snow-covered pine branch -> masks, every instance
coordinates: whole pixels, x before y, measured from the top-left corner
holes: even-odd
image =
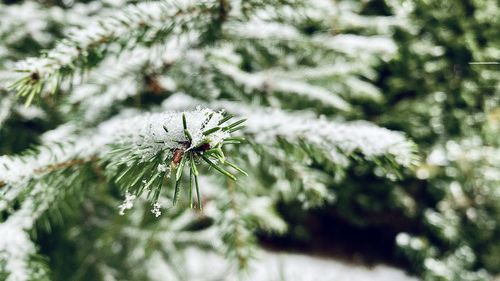
[[[233,49],[233,46],[224,45],[221,49],[203,52],[199,51],[190,51],[178,59],[169,72],[169,80],[173,79],[178,89],[203,99],[226,98],[241,100],[256,100],[260,99],[275,106],[297,109],[306,108],[311,106],[336,112],[349,112],[352,106],[345,100],[362,99],[377,101],[381,99],[380,91],[370,83],[363,80],[358,76],[373,78],[373,74],[366,71],[361,71],[362,66],[345,62],[339,62],[338,64],[288,70],[280,67],[272,68],[261,71],[250,72],[244,71],[238,67],[242,59]]]
[[[214,108],[223,108],[229,112],[238,116],[247,116],[246,126],[243,131],[251,136],[252,141],[264,145],[274,145],[281,140],[291,143],[296,147],[300,147],[316,155],[318,148],[321,155],[333,163],[340,166],[345,167],[349,165],[351,156],[355,156],[358,153],[368,161],[374,161],[380,164],[384,163],[392,172],[396,172],[398,167],[410,168],[416,164],[417,158],[415,145],[399,132],[394,132],[365,121],[347,122],[338,122],[329,120],[323,117],[317,118],[311,114],[287,112],[279,109],[257,107],[241,104],[236,102],[214,101],[209,104]],[[163,105],[165,109],[182,109],[195,107],[201,102],[183,94],[176,94],[165,101]],[[393,173],[389,173],[388,177],[394,177]]]
[[[2,128],[3,123],[7,120],[13,107],[14,101],[11,97],[5,97],[0,100],[0,128]]]
[[[207,30],[213,22],[212,13],[218,12],[219,1],[184,1],[180,2],[172,1],[152,1],[129,5],[125,9],[98,16],[94,19],[84,28],[76,28],[63,40],[41,57],[37,58],[29,58],[18,63],[18,71],[27,73],[23,78],[14,83],[11,87],[21,96],[27,96],[26,104],[30,104],[34,97],[45,90],[55,91],[64,78],[71,75],[78,69],[83,70],[92,67],[100,61],[106,52],[118,52],[126,48],[134,48],[140,45],[150,45],[163,40],[167,37],[181,34],[189,30]]]
[[[267,21],[260,18],[251,20],[247,22],[227,22],[224,29],[226,38],[236,41],[203,55],[206,66],[226,76],[246,92],[256,91],[262,93],[266,96],[270,93],[276,94],[264,99],[270,99],[278,94],[277,100],[286,103],[297,98],[288,98],[289,94],[293,94],[305,100],[320,101],[322,105],[344,110],[350,107],[345,100],[381,100],[382,94],[368,81],[376,79],[375,73],[366,65],[375,65],[394,56],[397,50],[393,41],[387,36],[362,36],[351,34],[340,34],[336,35],[320,32],[312,36],[306,34],[291,24],[272,21],[273,17],[267,15],[263,16]],[[243,63],[247,63],[250,59],[253,68],[250,72],[244,71],[238,67]],[[307,57],[308,67],[301,66],[299,62],[294,61],[294,57],[303,58]],[[265,61],[270,57],[274,57],[272,65],[260,65],[260,61]],[[204,79],[208,84],[209,75],[197,75],[191,79]],[[306,107],[319,103],[301,103],[301,106]],[[311,49],[315,49],[315,53],[306,53]],[[251,56],[243,60],[242,54]],[[301,108],[297,104],[293,104],[293,108]],[[220,75],[216,75],[215,79],[220,80]],[[197,71],[190,69],[192,75]]]
[[[91,14],[108,10],[109,3],[105,1],[100,2],[80,3],[75,3],[71,9],[65,10],[57,6],[46,6],[33,1],[27,1],[17,4],[6,5],[0,3],[0,40],[2,40],[2,44],[0,48],[0,58],[4,57],[1,49],[6,47],[10,49],[9,58],[12,59],[14,53],[18,58],[25,54],[17,53],[16,45],[28,40],[32,46],[29,48],[42,47],[49,47],[59,35],[61,31],[55,32],[55,28],[63,28],[62,33],[65,33],[68,29],[85,26],[88,22]],[[28,50],[32,52],[35,50]]]
[[[0,230],[2,234],[2,239],[0,239],[0,276],[4,276],[4,280],[9,281],[42,280],[49,280],[46,267],[41,258],[36,256],[36,248],[34,244],[30,239],[28,231],[32,228],[36,214],[33,209],[33,202],[29,201],[24,203],[19,210],[5,221],[0,224]],[[39,183],[37,189],[45,187]]]
[[[148,188],[154,183],[158,186],[162,182],[159,177],[165,177],[171,169],[181,168],[185,165],[195,170],[201,158],[227,175],[234,178],[230,173],[215,164],[226,161],[220,149],[226,140],[231,139],[231,133],[241,122],[237,121],[236,124],[226,124],[228,119],[219,112],[214,112],[207,109],[200,109],[184,113],[163,113],[140,115],[126,118],[119,116],[109,121],[103,123],[95,130],[90,130],[74,136],[64,136],[65,141],[61,143],[49,143],[23,156],[0,156],[0,165],[5,168],[0,171],[0,181],[2,185],[2,199],[10,201],[16,198],[13,194],[19,194],[30,179],[38,179],[55,171],[83,163],[101,161],[109,167],[109,174],[117,177],[117,182],[124,185],[123,189],[140,196],[142,180],[149,181]],[[130,181],[122,181],[123,176],[136,176]],[[147,171],[134,168],[139,166],[152,169]],[[176,176],[177,182],[183,171],[179,171]],[[4,204],[2,209],[8,207]],[[153,177],[156,181],[151,181]]]
[[[111,111],[115,105],[119,104],[128,98],[138,96],[142,90],[148,79],[153,80],[155,73],[160,72],[161,74],[163,68],[172,63],[181,55],[183,50],[189,46],[190,40],[195,36],[183,36],[170,40],[165,44],[161,44],[148,47],[140,47],[129,51],[125,51],[117,57],[110,57],[105,60],[96,68],[90,71],[87,78],[83,81],[75,85],[68,98],[69,103],[74,106],[67,109],[72,110],[78,107],[78,112],[82,114],[84,123],[91,124],[108,116],[104,113]],[[159,85],[150,85],[151,91],[156,91],[167,90],[171,87],[175,87],[175,82],[167,86],[163,81],[158,81]],[[122,58],[129,58],[125,60]]]
[[[235,83],[239,84],[246,92],[259,91],[270,92],[268,93],[276,92],[297,95],[299,98],[319,102],[324,106],[328,107],[332,107],[338,110],[346,111],[350,109],[349,104],[340,97],[324,88],[296,80],[289,80],[275,77],[270,73],[265,72],[261,73],[247,73],[235,66],[227,63],[219,63],[215,65],[216,69],[229,78]]]
[[[75,248],[75,262],[82,262],[80,248],[93,253],[85,262],[100,274],[98,280],[148,280],[193,279],[182,273],[186,248],[199,243],[201,248],[224,252],[240,267],[247,264],[258,248],[256,233],[286,231],[286,224],[276,211],[283,211],[282,205],[293,204],[294,210],[303,214],[311,208],[349,205],[351,199],[363,192],[363,198],[372,198],[369,190],[355,189],[366,176],[381,184],[380,192],[417,204],[404,189],[404,199],[391,191],[403,188],[386,180],[401,172],[411,173],[416,157],[414,144],[402,134],[365,121],[345,121],[364,118],[382,124],[392,116],[374,112],[373,101],[391,100],[393,96],[386,73],[404,52],[398,52],[401,43],[393,31],[403,25],[410,31],[401,1],[384,0],[388,7],[381,14],[371,8],[376,1],[224,0],[163,0],[155,2],[108,0],[82,3],[36,4],[29,1],[0,7],[0,78],[1,89],[5,80],[16,81],[20,73],[26,80],[15,90],[29,97],[39,92],[49,92],[61,77],[63,98],[44,97],[39,107],[56,117],[48,123],[59,128],[39,136],[40,131],[22,147],[41,142],[37,149],[28,151],[22,156],[0,156],[0,233],[13,233],[0,246],[0,280],[8,270],[10,279],[32,279],[36,272],[44,273],[43,263],[32,264],[39,256],[28,235],[59,203],[84,198],[83,204],[71,204],[84,218],[73,219],[61,211],[61,218],[72,227],[57,229],[58,234],[71,234],[70,242]],[[162,110],[195,108],[198,104],[248,118],[248,127],[241,130],[251,145],[225,150],[237,165],[227,162],[220,148],[224,144],[239,143],[241,139],[230,134],[240,123],[222,129],[218,123],[210,124],[214,129],[200,130],[201,120],[213,113],[196,114],[188,112],[184,123],[182,114],[154,113]],[[16,128],[25,129],[10,121],[24,121],[39,109],[20,110],[11,92],[0,98],[0,128],[4,120],[8,139],[17,139]],[[463,238],[455,232],[463,225],[456,220],[456,209],[449,215],[436,209],[423,215],[438,233],[453,229],[453,241]],[[440,57],[446,48],[436,45],[431,35],[410,46],[411,52]],[[54,40],[62,40],[40,58],[28,59],[24,72],[12,74],[2,71],[14,69],[11,61],[35,55],[40,47],[55,45]],[[492,187],[498,177],[493,165],[478,169]],[[252,175],[235,183],[230,179],[239,165]],[[228,177],[201,177],[205,166],[217,169]],[[451,185],[443,204],[463,194]],[[195,213],[184,205],[202,206],[195,202],[202,194],[204,210]],[[190,197],[175,208],[164,209],[185,193]],[[200,100],[174,95],[159,109],[159,103],[176,92],[183,92]],[[434,166],[425,164],[417,168],[417,176],[428,176],[436,171],[419,171]],[[29,50],[20,48],[30,36],[39,44]],[[171,279],[157,273],[167,267],[175,273]],[[47,257],[59,254],[57,249],[48,249]],[[200,185],[201,195],[194,188],[183,188],[189,183],[190,187]],[[208,165],[202,165],[203,155],[208,156]],[[163,212],[162,219],[152,220],[152,215],[159,216]],[[385,102],[374,111],[385,110]],[[407,206],[392,202],[386,206]],[[345,198],[338,187],[350,194]],[[354,214],[345,218],[355,222]]]
[[[267,22],[260,20],[241,23],[231,23],[226,26],[226,31],[229,36],[233,36],[237,38],[246,39],[293,42],[305,45],[309,44],[321,49],[329,50],[344,53],[352,56],[362,54],[365,56],[368,55],[378,54],[386,57],[395,53],[396,47],[393,41],[388,37],[379,35],[377,36],[363,36],[351,34],[341,34],[333,36],[329,34],[323,35],[313,36],[309,38],[304,34],[300,33],[296,28],[290,25],[280,24],[273,22]],[[358,52],[361,50],[365,52]]]
[[[226,124],[230,117],[207,109],[198,109],[190,112],[173,112],[137,115],[129,117],[119,116],[102,124],[96,129],[73,135],[66,128],[46,133],[46,140],[63,138],[64,142],[49,142],[23,156],[0,156],[0,164],[3,168],[0,172],[1,198],[0,211],[13,212],[1,226],[6,228],[5,232],[13,234],[10,238],[0,243],[0,257],[3,262],[2,270],[7,272],[9,280],[29,280],[39,273],[32,271],[39,267],[29,264],[36,252],[26,232],[30,230],[37,219],[67,191],[65,189],[78,187],[84,189],[82,178],[88,175],[82,166],[93,163],[105,166],[107,175],[116,181],[129,196],[138,197],[145,191],[153,198],[155,214],[159,214],[161,207],[158,202],[164,178],[168,178],[175,170],[175,187],[173,195],[174,204],[178,200],[184,168],[190,170],[189,199],[193,207],[194,187],[198,198],[197,206],[201,207],[197,165],[202,161],[207,162],[211,167],[232,179],[236,179],[234,175],[221,165],[226,165],[237,172],[243,171],[227,161],[221,149],[226,141],[234,143],[240,140],[231,137],[231,132],[239,129],[240,121],[230,124]],[[121,211],[130,210],[132,202],[125,201]],[[15,211],[12,204],[23,201],[21,209]],[[190,184],[194,178],[195,187]],[[21,243],[22,247],[16,247]]]
[[[5,5],[0,3],[0,38],[2,41],[2,47],[12,45],[27,37],[42,46],[44,46],[53,39],[53,35],[47,31],[47,26],[56,21],[63,14],[60,8],[55,7],[48,9],[43,8],[41,4],[29,1],[19,5]]]

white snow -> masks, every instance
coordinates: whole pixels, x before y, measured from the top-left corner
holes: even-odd
[[[4,98],[0,99],[0,128],[2,127],[3,123],[7,120],[11,113],[13,104],[14,104],[14,99],[10,97],[2,97]]]
[[[252,281],[328,281],[418,281],[418,279],[408,275],[400,269],[383,264],[379,264],[369,267],[361,264],[349,263],[336,259],[296,253],[276,252],[264,251],[253,261],[249,271],[241,275],[243,280]],[[189,280],[207,281],[212,280],[238,280],[238,276],[231,272],[227,271],[228,261],[217,255],[192,248],[187,250],[186,256],[185,260],[187,264]],[[156,280],[171,280],[175,279],[171,270],[164,265],[162,267],[162,262],[159,258],[154,264],[155,270],[155,274],[150,275]]]
[[[9,185],[14,185],[25,179],[43,172],[47,166],[65,162],[75,158],[85,160],[93,156],[100,155],[107,153],[106,145],[113,144],[131,145],[131,153],[141,154],[144,158],[162,151],[170,151],[179,147],[181,142],[187,141],[183,128],[181,112],[165,112],[167,113],[141,114],[127,118],[118,116],[99,125],[98,129],[85,134],[74,136],[67,136],[61,146],[56,143],[48,143],[40,148],[38,153],[22,157],[12,158],[8,156],[0,156],[0,180]],[[217,124],[223,117],[221,113],[205,109],[199,109],[185,112],[187,122],[187,127],[192,136],[192,148],[206,141],[214,147],[231,134],[220,130],[208,136],[203,136],[203,131],[217,126]],[[64,125],[64,129],[56,131],[55,135],[68,133],[72,128]],[[202,130],[203,125],[212,113],[212,117]],[[17,188],[9,189],[16,193]],[[56,137],[52,136],[47,139],[53,139]],[[52,131],[46,134],[53,135]],[[169,129],[166,133],[164,127]]]
[[[272,92],[273,91],[295,94],[308,99],[322,102],[322,104],[328,105],[341,110],[350,110],[350,105],[336,94],[321,87],[316,86],[297,80],[285,79],[281,77],[273,77],[271,72],[249,73],[242,71],[234,65],[219,63],[216,66],[223,74],[229,76],[237,83],[243,85],[243,87],[249,91],[252,90],[264,90]]]
[[[118,206],[120,215],[124,215],[126,210],[132,209],[134,202],[137,196],[129,193],[128,192],[125,194],[125,198],[123,202],[123,203]]]
[[[6,281],[27,281],[32,274],[33,269],[28,265],[30,256],[36,253],[36,249],[34,244],[29,237],[28,231],[32,228],[34,223],[40,216],[50,205],[54,198],[54,189],[39,183],[30,191],[29,197],[22,203],[21,208],[14,213],[4,222],[0,224],[0,232],[2,235],[2,239],[0,239],[0,259],[6,262],[5,269],[9,274]]]
[[[234,102],[215,101],[209,104],[210,107],[224,109],[231,113],[247,118],[245,132],[253,135],[253,140],[259,143],[272,145],[276,142],[276,138],[280,137],[295,143],[300,140],[304,140],[325,150],[333,162],[344,166],[349,163],[346,156],[356,151],[360,151],[366,159],[372,159],[379,156],[390,155],[394,156],[397,163],[406,167],[414,165],[416,161],[413,144],[401,133],[386,129],[365,121],[345,122],[336,122],[322,117],[318,118],[311,114],[306,113],[288,112],[279,109],[256,107]],[[183,94],[177,94],[164,101],[163,106],[170,109],[190,108],[196,106],[199,102],[192,98]]]
[[[248,38],[261,39],[270,39],[293,40],[300,40],[301,36],[297,29],[290,25],[282,24],[274,22],[266,22],[266,21],[254,19],[248,22],[242,22],[232,23],[225,26],[226,31],[236,36],[240,36]]]
[[[382,58],[388,59],[396,53],[397,49],[396,43],[388,36],[365,36],[350,34],[340,34],[335,36],[316,36],[314,39],[317,43],[351,56],[363,56],[376,54]]]
[[[60,42],[50,51],[44,57],[34,58],[27,58],[26,60],[19,62],[17,69],[31,73],[35,72],[44,78],[49,78],[57,72],[58,70],[75,62],[82,51],[98,43],[105,42],[114,38],[121,38],[127,36],[132,31],[139,29],[142,25],[147,24],[152,29],[160,29],[164,27],[164,23],[175,15],[179,9],[184,9],[189,6],[197,3],[194,1],[184,1],[172,4],[167,2],[156,2],[152,1],[135,4],[131,4],[121,10],[110,13],[105,17],[94,19],[88,22],[84,28],[77,27],[68,31],[67,39]]]
[[[162,214],[161,209],[161,204],[159,202],[155,202],[152,206],[151,213],[153,213],[155,217],[159,217]]]
[[[28,281],[30,274],[30,270],[28,266],[28,256],[35,253],[35,248],[33,243],[30,239],[28,233],[13,223],[8,221],[0,224],[0,232],[2,235],[2,239],[0,239],[0,256],[1,260],[6,261],[5,270],[10,273],[5,281]]]

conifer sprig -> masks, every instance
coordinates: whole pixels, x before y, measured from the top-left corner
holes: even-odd
[[[62,40],[52,49],[47,51],[40,58],[29,58],[18,63],[18,71],[27,73],[9,87],[19,95],[24,98],[26,105],[30,104],[36,96],[45,91],[52,93],[56,92],[65,78],[74,76],[77,71],[84,72],[100,63],[109,53],[118,53],[126,49],[135,48],[141,45],[149,46],[162,41],[168,37],[182,34],[189,30],[193,32],[197,31],[201,34],[204,30],[217,23],[213,22],[212,13],[218,13],[219,1],[190,1],[182,2],[160,0],[129,5],[113,14],[99,16],[91,21],[88,26],[70,31],[68,37]]]
[[[222,149],[226,138],[231,138],[229,130],[213,130],[213,128],[232,128],[232,131],[243,124],[244,120],[239,120],[232,123],[226,124],[231,118],[224,117],[221,113],[205,111],[198,118],[196,122],[192,121],[186,113],[181,113],[180,124],[170,122],[168,125],[162,124],[161,133],[166,136],[175,135],[175,139],[169,140],[155,138],[152,145],[160,149],[146,158],[143,153],[131,153],[129,146],[117,145],[104,160],[109,168],[109,174],[122,189],[132,195],[138,197],[147,190],[148,196],[154,203],[159,200],[161,192],[166,180],[173,174],[173,190],[172,201],[174,205],[178,203],[185,178],[183,173],[188,169],[187,191],[189,200],[189,206],[194,206],[192,190],[195,190],[197,198],[197,207],[202,208],[201,203],[199,181],[199,165],[204,162],[217,171],[232,180],[236,180],[236,175],[227,170],[224,166],[246,175],[242,169],[226,160],[226,157]],[[148,145],[140,145],[139,151],[149,150]],[[241,143],[241,139],[233,138],[231,142]],[[160,147],[170,142],[166,149]]]
[[[221,166],[226,165],[238,172],[244,173],[240,168],[228,163],[222,150],[225,139],[232,137],[229,132],[219,130],[207,135],[202,133],[218,125],[223,118],[222,113],[209,110],[196,110],[191,112],[177,113],[162,113],[126,118],[116,118],[102,124],[97,131],[75,136],[69,141],[61,143],[49,143],[20,157],[0,156],[0,164],[3,168],[0,172],[0,182],[4,198],[16,198],[16,194],[23,190],[23,185],[31,179],[52,176],[66,176],[60,170],[92,163],[100,163],[108,177],[113,180],[126,192],[138,197],[145,191],[155,203],[159,200],[162,188],[171,171],[175,171],[173,203],[177,203],[182,185],[184,169],[188,168],[194,181],[199,207],[201,202],[198,181],[199,174],[197,165],[202,161],[233,180],[237,177]],[[225,126],[232,126],[243,122],[237,121],[230,124],[220,123]],[[193,189],[191,180],[188,191]]]

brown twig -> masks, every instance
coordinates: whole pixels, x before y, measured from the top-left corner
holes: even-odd
[[[37,169],[36,168],[35,173],[41,173],[50,172],[61,169],[67,168],[75,165],[82,164],[89,162],[95,158],[93,158],[89,160],[78,159],[74,159],[67,161],[55,164],[49,165],[43,168]]]

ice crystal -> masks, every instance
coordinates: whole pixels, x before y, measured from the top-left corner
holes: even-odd
[[[131,194],[127,192],[125,195],[125,198],[122,204],[119,205],[119,213],[120,215],[124,215],[126,210],[132,209],[135,199],[137,198],[136,195]]]
[[[156,202],[152,205],[151,213],[154,214],[155,217],[159,217],[161,214],[161,207],[160,203]]]

